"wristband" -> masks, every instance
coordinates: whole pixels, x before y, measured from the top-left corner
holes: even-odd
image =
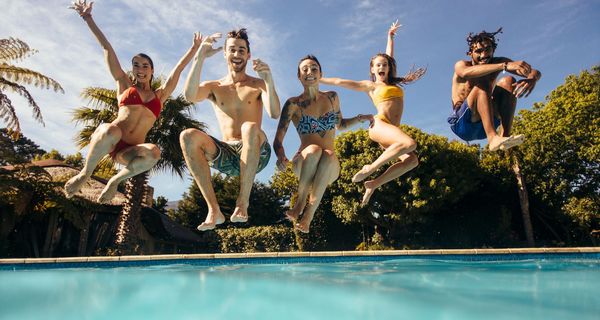
[[[505,74],[507,70],[508,62],[504,62],[503,64],[503,68],[502,73]]]

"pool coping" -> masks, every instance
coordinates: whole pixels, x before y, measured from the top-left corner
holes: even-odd
[[[488,249],[437,249],[415,250],[387,250],[365,251],[326,251],[304,252],[271,252],[237,253],[193,254],[171,254],[149,255],[123,256],[98,256],[76,257],[48,258],[18,258],[0,259],[0,265],[11,264],[43,264],[66,263],[95,262],[140,261],[177,260],[247,259],[281,258],[280,257],[290,258],[313,257],[358,257],[381,256],[422,256],[455,255],[483,255],[506,254],[552,254],[556,253],[560,254],[569,253],[577,254],[582,253],[600,253],[600,247],[576,247],[570,248],[553,247],[549,248],[510,248]]]

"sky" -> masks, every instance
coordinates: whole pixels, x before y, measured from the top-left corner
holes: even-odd
[[[503,26],[495,55],[528,62],[543,75],[531,96],[518,100],[517,110],[531,109],[534,103],[541,101],[568,76],[600,64],[600,0],[488,0],[484,1],[408,0],[313,0],[293,1],[271,0],[126,0],[99,0],[94,3],[93,17],[113,46],[124,69],[129,69],[131,57],[140,52],[148,53],[154,61],[155,74],[167,75],[191,45],[194,31],[209,34],[244,27],[248,29],[253,58],[260,58],[270,66],[282,106],[287,98],[301,94],[302,88],[296,76],[297,65],[300,58],[310,53],[318,56],[325,76],[361,80],[368,79],[370,57],[379,52],[385,52],[387,29],[398,18],[402,26],[396,35],[395,54],[399,75],[406,73],[412,66],[427,67],[427,73],[421,80],[405,87],[405,106],[402,122],[427,132],[456,139],[445,121],[451,110],[451,80],[454,63],[466,58],[467,45],[465,39],[469,32],[494,31]],[[80,94],[85,87],[117,88],[104,61],[101,48],[85,24],[75,11],[68,9],[69,1],[47,0],[2,0],[0,38],[14,37],[23,40],[39,52],[15,64],[43,73],[57,81],[64,87],[64,94],[27,86],[42,110],[45,126],[35,122],[26,100],[16,94],[8,93],[17,111],[24,135],[46,150],[56,149],[64,155],[87,151],[77,149],[74,138],[81,126],[71,121],[73,109],[86,105]],[[152,173],[150,184],[155,189],[154,197],[163,196],[172,201],[180,199],[191,183],[189,175],[180,178],[169,173]],[[334,90],[338,92],[344,117],[376,112],[366,94],[323,85],[321,90]],[[204,62],[202,80],[221,79],[227,72],[223,56],[218,53]],[[197,103],[193,114],[195,118],[207,124],[212,135],[221,137],[210,102]],[[300,140],[292,127],[286,135],[284,146],[289,159],[297,150]],[[274,173],[276,159],[274,153],[266,169],[257,175],[257,180],[268,183]],[[272,143],[278,121],[268,118],[264,112],[263,128]],[[181,93],[189,65],[184,71],[174,95]],[[248,66],[247,73],[256,75]]]

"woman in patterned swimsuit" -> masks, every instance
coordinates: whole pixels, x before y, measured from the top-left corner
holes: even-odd
[[[180,60],[167,79],[160,88],[153,90],[151,86],[153,75],[153,62],[146,54],[138,54],[132,58],[132,80],[122,69],[114,50],[111,45],[95,23],[91,15],[93,1],[89,4],[84,0],[80,0],[73,3],[71,7],[82,17],[102,47],[110,72],[117,84],[117,95],[119,103],[117,118],[110,123],[101,124],[92,135],[89,147],[89,151],[82,170],[65,184],[65,192],[67,197],[71,197],[78,192],[90,176],[101,159],[108,154],[118,163],[124,166],[117,174],[110,179],[97,200],[102,203],[109,202],[116,193],[118,184],[125,179],[146,171],[153,167],[160,158],[160,150],[155,144],[145,143],[146,136],[159,115],[163,104],[174,90],[181,73],[201,43],[202,38],[200,34],[196,33],[193,40],[193,45]]]
[[[291,120],[294,124],[300,139],[301,144],[298,151],[291,161],[293,171],[299,179],[299,183],[296,200],[293,207],[286,213],[287,218],[293,221],[296,229],[304,233],[308,233],[311,222],[327,186],[337,179],[340,169],[339,162],[334,151],[334,140],[336,129],[344,129],[356,123],[366,121],[373,121],[372,115],[359,115],[353,118],[346,119],[342,118],[338,96],[334,91],[325,92],[319,91],[319,83],[321,76],[321,66],[316,57],[309,55],[300,60],[297,76],[304,88],[304,92],[296,97],[289,98],[284,105],[273,144],[274,150],[277,156],[277,167],[283,171],[289,162],[283,147],[283,140]]]
[[[385,172],[376,178],[365,182],[365,192],[360,206],[365,206],[376,189],[382,185],[397,178],[416,167],[419,163],[415,152],[416,142],[399,128],[404,105],[404,92],[400,86],[418,80],[426,71],[422,68],[411,72],[403,77],[396,77],[396,65],[393,55],[393,37],[400,26],[396,20],[391,26],[388,32],[388,38],[386,54],[380,53],[371,58],[370,67],[371,79],[360,81],[349,80],[337,78],[322,78],[320,83],[339,86],[353,90],[366,92],[373,102],[377,110],[374,124],[369,130],[369,138],[386,150],[372,163],[366,165],[353,177],[352,182],[360,182],[375,172],[382,166],[396,159],[400,160],[390,166]]]

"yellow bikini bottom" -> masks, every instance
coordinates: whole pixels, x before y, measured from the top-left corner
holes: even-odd
[[[390,124],[394,125],[390,122],[390,121],[385,115],[381,114],[377,114],[373,117],[379,119],[384,122]],[[400,125],[397,125],[397,127],[400,127]]]

